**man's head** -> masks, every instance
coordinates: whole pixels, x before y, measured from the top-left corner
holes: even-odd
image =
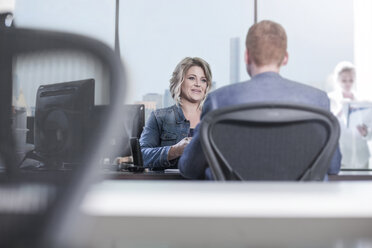
[[[286,33],[284,29],[280,24],[270,21],[265,20],[260,22],[253,25],[249,30],[246,39],[246,54],[245,58],[249,75],[256,74],[251,71],[260,68],[275,68],[279,69],[281,66],[286,64],[288,59],[287,48],[287,38]]]

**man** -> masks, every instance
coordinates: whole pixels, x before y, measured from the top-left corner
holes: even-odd
[[[325,109],[329,111],[330,107],[329,100],[326,93],[318,89],[295,82],[284,78],[279,75],[280,68],[288,63],[287,43],[287,37],[285,31],[281,25],[271,21],[262,21],[250,27],[246,39],[246,43],[245,60],[247,71],[251,78],[251,80],[221,88],[211,93],[207,98],[203,106],[202,119],[209,112],[216,109],[233,105],[247,103],[270,102],[290,102],[309,105]],[[197,126],[194,137],[190,143],[185,149],[179,161],[179,168],[182,175],[187,178],[194,179],[211,179],[212,177],[202,150],[199,131],[199,126]],[[337,174],[340,167],[340,152],[337,150],[327,174]]]

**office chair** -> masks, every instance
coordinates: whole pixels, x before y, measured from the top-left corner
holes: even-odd
[[[337,147],[340,130],[337,120],[330,112],[309,106],[281,103],[267,103],[263,104],[247,104],[215,110],[206,115],[201,124],[201,143],[209,165],[214,176],[215,180],[267,180],[278,181],[283,180],[296,181],[323,180],[326,174],[333,155]]]
[[[78,35],[66,33],[36,30],[12,28],[0,28],[0,150],[0,165],[5,167],[0,174],[0,247],[67,247],[68,233],[72,229],[71,222],[76,216],[80,202],[91,183],[97,181],[98,177],[101,155],[106,153],[104,143],[92,132],[91,142],[83,159],[83,163],[75,168],[63,172],[49,171],[29,173],[25,173],[18,168],[17,156],[15,149],[16,143],[11,131],[13,82],[17,74],[17,63],[24,57],[37,55],[54,54],[65,56],[72,53],[77,58],[86,53],[87,57],[96,59],[102,67],[92,67],[97,71],[103,71],[102,75],[106,75],[109,92],[109,111],[107,120],[100,124],[98,133],[106,137],[112,137],[112,130],[117,130],[115,116],[119,116],[125,91],[124,72],[121,60],[108,46],[96,40]],[[29,65],[33,66],[30,71],[36,73],[40,70],[37,60],[32,60]],[[71,71],[79,70],[75,65],[69,67],[67,71],[57,72],[63,76]],[[56,68],[52,70],[47,69],[47,73],[56,72]],[[53,63],[49,62],[42,64],[48,67]],[[43,81],[42,83],[56,83]],[[91,60],[85,60],[88,64]],[[46,77],[41,77],[44,81]]]

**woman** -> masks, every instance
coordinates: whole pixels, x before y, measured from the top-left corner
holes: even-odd
[[[335,67],[334,78],[336,85],[336,90],[328,94],[331,101],[331,111],[338,119],[341,127],[340,144],[340,148],[342,155],[342,159],[341,163],[344,168],[368,168],[368,162],[370,155],[367,143],[367,139],[371,137],[368,126],[364,123],[360,123],[356,128],[351,128],[347,126],[347,118],[346,114],[348,111],[348,104],[352,101],[357,101],[358,99],[354,90],[356,74],[354,65],[349,62],[341,62]]]
[[[176,104],[170,107],[157,110],[151,113],[140,139],[140,143],[144,162],[144,166],[154,169],[177,168],[178,159],[182,154],[184,149],[191,139],[194,129],[199,122],[203,103],[206,98],[207,93],[211,87],[212,74],[209,66],[207,62],[200,58],[195,57],[193,58],[187,57],[180,62],[176,67],[170,80],[170,92]]]

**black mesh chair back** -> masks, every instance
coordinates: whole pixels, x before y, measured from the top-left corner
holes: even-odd
[[[203,149],[209,165],[216,180],[268,180],[272,181],[287,180],[323,180],[337,146],[340,130],[336,118],[329,112],[320,109],[307,106],[288,104],[270,103],[266,104],[245,104],[212,111],[206,115],[201,124],[201,140]]]

